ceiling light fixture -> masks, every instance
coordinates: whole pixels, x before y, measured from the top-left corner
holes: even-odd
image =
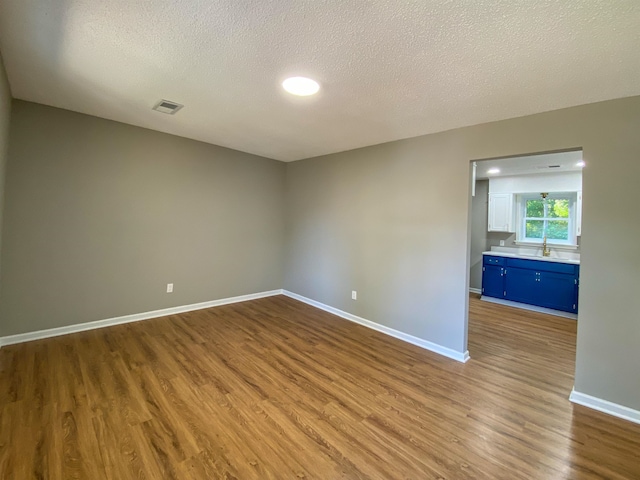
[[[315,81],[309,78],[303,77],[290,77],[285,80],[282,84],[283,88],[288,92],[294,95],[301,96],[309,96],[314,94],[319,91],[320,85]]]
[[[491,168],[486,172],[489,174],[496,174],[500,173],[500,169],[498,168]]]
[[[584,161],[585,160],[581,160],[576,163],[577,168],[578,167],[582,167],[581,168],[585,166],[586,165]]]

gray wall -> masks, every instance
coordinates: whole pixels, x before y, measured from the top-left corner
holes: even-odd
[[[465,158],[463,146],[457,139],[457,131],[390,143],[288,164],[288,224],[286,289],[323,303],[460,352],[466,351],[467,254],[467,226],[469,199],[469,161],[450,161],[450,158]],[[358,290],[358,301],[351,300],[351,290]]]
[[[471,216],[470,258],[470,272],[469,287],[480,290],[482,287],[482,252],[489,250],[488,227],[488,180],[479,180],[476,182],[475,195],[472,199]]]
[[[283,163],[215,146],[81,114],[16,100],[13,105],[6,193],[0,314],[3,320],[2,336],[281,288],[283,282],[284,192],[285,167]],[[174,294],[164,293],[168,282],[176,284]]]
[[[584,204],[580,311],[575,384],[578,391],[640,410],[640,318],[640,297],[636,293],[640,281],[640,225],[631,208],[640,203],[640,160],[640,96],[455,130],[287,164],[92,117],[18,101],[13,104],[7,183],[0,310],[2,335],[17,333],[284,287],[296,293],[461,352],[466,349],[466,319],[471,215],[469,161],[478,159],[582,147],[587,165],[583,173]],[[166,282],[175,282],[175,294],[164,293]],[[352,289],[358,290],[358,301],[349,300]],[[615,249],[609,240],[616,234]]]
[[[285,288],[301,295],[462,352],[466,349],[466,323],[470,230],[470,160],[582,147],[587,166],[583,173],[584,209],[581,266],[581,289],[575,390],[640,410],[640,296],[636,294],[640,283],[640,223],[630,207],[640,204],[640,189],[636,188],[640,172],[640,97],[632,97],[450,131],[292,163],[287,167],[287,254]],[[350,300],[350,290],[358,290],[358,301]],[[610,244],[613,233],[617,238],[615,248]]]
[[[0,55],[0,249],[1,247],[2,229],[5,192],[5,180],[6,164],[8,156],[9,135],[12,98],[2,58]],[[2,262],[0,256],[0,268]],[[0,323],[0,330],[2,328]]]

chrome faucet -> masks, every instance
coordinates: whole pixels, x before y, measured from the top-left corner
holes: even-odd
[[[546,234],[543,239],[543,248],[542,255],[546,257],[550,256],[550,250],[547,245],[547,239]]]

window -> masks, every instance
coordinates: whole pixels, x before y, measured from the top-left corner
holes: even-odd
[[[518,229],[516,234],[518,242],[542,243],[545,235],[549,245],[576,245],[575,218],[576,193],[549,193],[546,199],[542,198],[540,194],[524,194],[518,196]]]

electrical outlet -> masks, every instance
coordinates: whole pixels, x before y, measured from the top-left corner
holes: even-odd
[[[500,240],[500,246],[505,246],[505,242],[504,240]]]
[[[357,291],[352,291],[352,295],[351,296],[352,300],[357,300]]]
[[[174,285],[173,283],[168,283],[167,286],[166,292],[169,293],[173,293],[173,289]]]

